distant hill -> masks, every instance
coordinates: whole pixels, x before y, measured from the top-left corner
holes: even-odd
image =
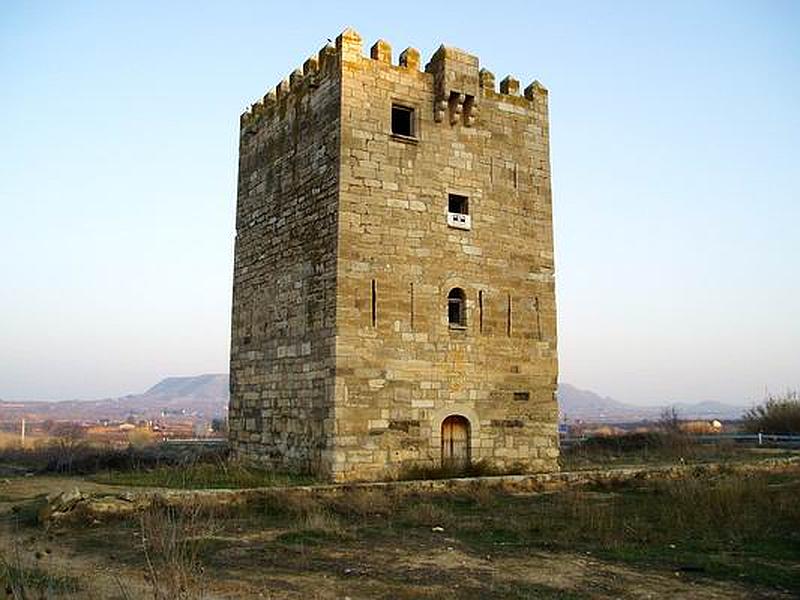
[[[227,374],[205,374],[196,376],[166,378],[142,393],[113,398],[88,401],[28,402],[0,402],[0,421],[17,420],[24,417],[33,420],[72,420],[95,421],[102,419],[122,420],[132,415],[138,418],[187,417],[208,420],[228,414],[229,384]],[[558,389],[560,413],[572,421],[579,420],[587,422],[631,422],[658,419],[664,406],[643,407],[623,403],[588,390],[583,390],[563,382]],[[738,419],[744,408],[713,402],[669,404],[675,407],[681,419]]]
[[[143,395],[149,397],[180,397],[213,398],[223,399],[227,402],[229,391],[229,379],[227,374],[205,374],[205,375],[182,377],[171,377],[164,379],[147,390]]]
[[[603,397],[591,391],[579,389],[569,384],[563,383],[558,386],[559,407],[562,418],[566,416],[571,421],[578,420],[589,422],[631,422],[658,419],[665,407],[674,407],[680,419],[703,420],[717,419],[724,420],[734,420],[740,418],[745,410],[743,407],[708,401],[696,403],[679,402],[656,406],[640,406],[622,403],[607,397]]]
[[[205,374],[197,376],[166,378],[142,393],[129,395],[123,397],[86,401],[75,400],[50,402],[0,402],[0,420],[16,420],[24,417],[33,420],[63,420],[96,421],[102,419],[123,420],[132,415],[137,418],[148,419],[167,417],[190,417],[207,420],[226,415],[229,395],[227,374]]]

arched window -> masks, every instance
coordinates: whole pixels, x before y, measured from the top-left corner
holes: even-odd
[[[450,328],[462,328],[466,327],[466,297],[463,289],[459,288],[453,288],[448,295],[448,320]]]

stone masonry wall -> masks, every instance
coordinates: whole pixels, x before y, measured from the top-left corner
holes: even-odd
[[[506,77],[496,91],[493,74],[479,70],[478,59],[456,49],[441,47],[424,72],[419,70],[419,53],[411,48],[402,53],[398,65],[392,64],[390,45],[381,41],[364,57],[360,36],[348,29],[337,41],[342,63],[342,102],[336,346],[334,479],[342,480],[382,478],[412,464],[439,464],[442,422],[448,415],[462,415],[470,421],[472,461],[483,460],[496,467],[540,471],[557,470],[556,335],[547,91],[535,81],[519,96],[519,82]],[[447,226],[448,193],[467,195],[472,226],[468,232]],[[448,327],[447,294],[455,286],[467,292],[467,325],[462,331]],[[413,139],[392,135],[390,117],[393,102],[414,109],[415,129]]]
[[[333,389],[337,222],[337,198],[339,166],[340,69],[336,50],[328,45],[242,116],[236,230],[231,351],[230,439],[235,454],[279,468],[330,473]]]

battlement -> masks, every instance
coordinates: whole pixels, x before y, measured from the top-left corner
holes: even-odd
[[[253,132],[259,123],[265,119],[270,119],[276,114],[282,113],[289,98],[307,93],[319,87],[323,79],[327,78],[336,73],[339,62],[339,50],[333,45],[328,43],[319,50],[316,56],[309,57],[301,67],[296,69],[286,78],[277,84],[276,87],[250,106],[240,117],[240,125],[242,132]]]
[[[457,48],[441,45],[425,66],[423,74],[431,77],[435,98],[433,110],[435,120],[440,123],[448,113],[451,125],[463,120],[465,126],[473,126],[479,115],[479,101],[482,96],[502,100],[507,100],[523,105],[530,103],[537,112],[546,112],[547,90],[536,80],[526,87],[520,96],[520,81],[508,74],[496,89],[494,73],[480,68],[477,57]],[[406,74],[420,74],[420,53],[416,48],[408,47],[399,54],[397,64],[392,63],[392,46],[381,38],[371,46],[368,57],[363,51],[363,41],[359,33],[349,27],[337,37],[335,43],[328,43],[270,91],[252,105],[240,116],[241,133],[253,133],[261,121],[285,114],[286,103],[293,97],[300,97],[317,89],[327,77],[337,76],[343,63],[357,63],[363,60],[371,60]]]

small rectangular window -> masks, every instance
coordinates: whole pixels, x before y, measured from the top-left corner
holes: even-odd
[[[469,214],[468,197],[466,196],[455,194],[448,194],[448,212],[456,214],[467,215]]]
[[[392,134],[407,137],[415,137],[414,118],[415,109],[399,105],[393,104],[391,111],[391,128]]]
[[[526,391],[517,391],[519,392],[514,392],[514,400],[517,401],[529,401],[530,397],[530,392]]]

